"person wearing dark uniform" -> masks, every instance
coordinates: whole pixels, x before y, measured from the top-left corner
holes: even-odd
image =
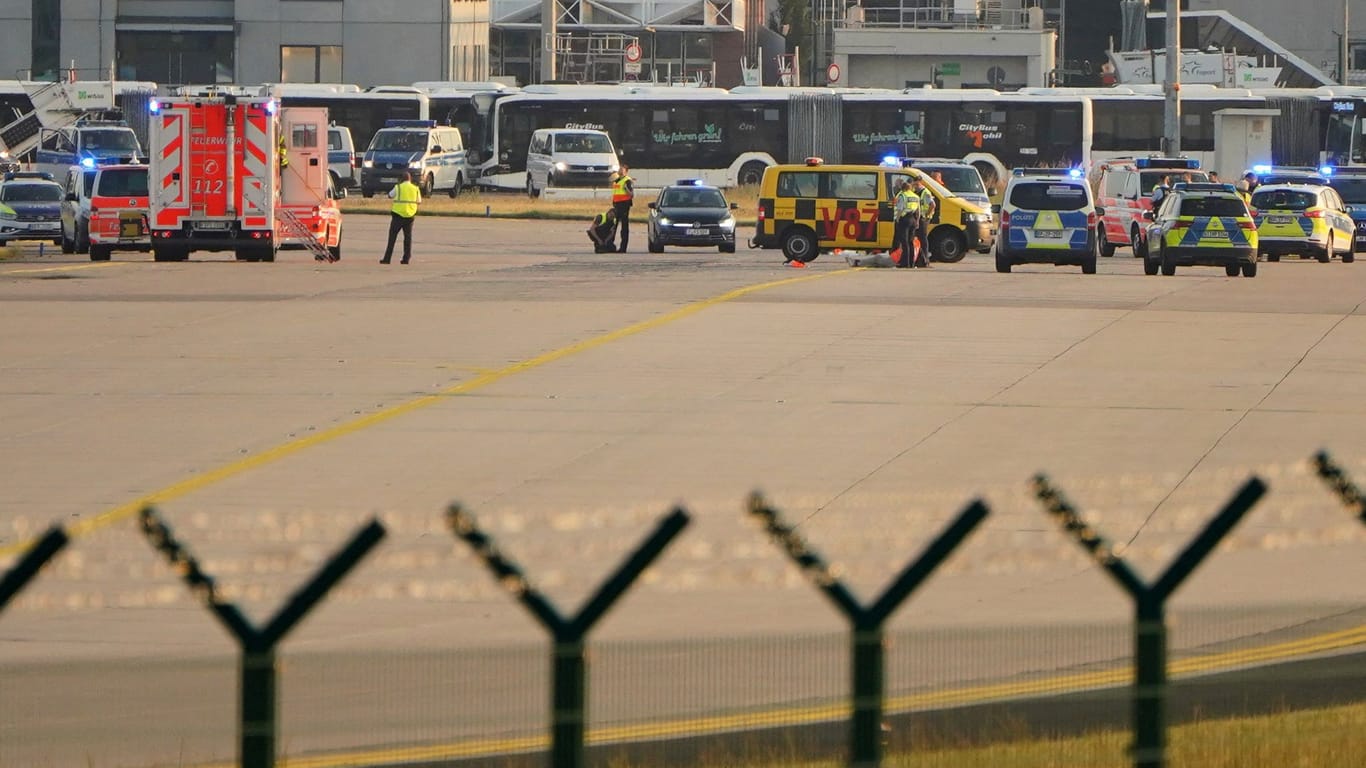
[[[900,256],[895,266],[902,268],[913,266],[914,250],[913,234],[918,227],[919,220],[920,198],[911,188],[910,182],[903,180],[894,199],[894,246],[900,250]]]
[[[622,164],[612,182],[612,206],[620,231],[620,244],[616,252],[623,253],[627,251],[629,236],[629,217],[634,195],[634,182],[628,174],[628,169],[626,165]]]
[[[404,237],[401,264],[408,264],[411,257],[412,226],[421,200],[421,193],[418,187],[412,183],[410,173],[405,172],[402,181],[390,190],[389,197],[394,200],[391,209],[391,219],[386,249],[380,264],[389,264],[398,234],[401,230]]]
[[[616,227],[616,215],[614,209],[610,209],[605,212],[596,215],[588,230],[588,234],[594,245],[594,253],[603,253],[616,251],[613,243]]]
[[[916,230],[916,235],[919,241],[919,246],[913,266],[921,268],[930,268],[927,258],[929,245],[928,236],[929,227],[937,209],[937,202],[928,186],[924,184],[920,178],[916,178],[912,189],[918,195],[918,218]]]

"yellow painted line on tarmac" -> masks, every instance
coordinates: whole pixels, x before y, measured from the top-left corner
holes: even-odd
[[[781,726],[800,726],[848,718],[851,712],[847,700],[828,704],[779,708],[752,712],[593,728],[585,735],[589,744],[604,744],[685,737]],[[1057,695],[1130,684],[1133,679],[1133,667],[1125,666],[1091,672],[1056,676],[1035,680],[966,687],[888,698],[884,709],[889,713],[902,713],[938,708],[969,705],[1034,696]],[[417,747],[349,751],[344,753],[282,759],[281,768],[341,768],[351,765],[397,765],[447,759],[489,757],[548,750],[548,734],[494,739],[485,738]],[[1247,649],[1195,656],[1170,663],[1167,672],[1174,679],[1264,662],[1282,660],[1366,644],[1366,625],[1305,638]],[[230,768],[229,763],[204,768]]]
[[[12,269],[0,270],[0,275],[12,275],[33,274],[105,268],[124,264],[124,262],[102,262],[100,263],[85,263],[43,267]]]
[[[165,503],[260,467],[270,464],[315,446],[327,443],[435,404],[449,397],[473,392],[508,378],[689,317],[712,307],[764,291],[811,281],[834,275],[852,274],[853,270],[841,269],[758,284],[736,289],[714,297],[694,302],[660,316],[590,338],[505,367],[481,372],[473,378],[438,392],[401,403],[305,437],[296,439],[245,457],[215,469],[192,475],[171,485],[69,526],[66,531],[74,537],[82,536],[136,514],[145,506]],[[32,547],[33,539],[0,547],[0,557],[6,557]]]

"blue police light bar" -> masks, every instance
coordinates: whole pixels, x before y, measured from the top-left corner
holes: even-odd
[[[275,115],[278,110],[278,103],[275,99],[271,99],[266,102],[265,109],[266,113],[270,115]]]
[[[87,169],[91,169],[95,168],[96,164],[94,158],[86,157],[81,160],[81,165]]]
[[[1326,177],[1331,176],[1334,171],[1334,167],[1329,165],[1324,165],[1318,169],[1320,174]]]
[[[692,178],[690,179],[680,179],[676,181],[676,186],[699,186],[703,185],[703,179]]]
[[[404,119],[390,119],[385,122],[384,128],[434,128],[437,124],[436,120]]]
[[[1254,164],[1252,167],[1252,172],[1259,175],[1270,173],[1272,169],[1272,166],[1268,164]]]
[[[149,101],[148,107],[150,114],[158,114],[160,110],[161,105],[159,101],[154,98]]]
[[[1145,157],[1135,159],[1135,167],[1142,169],[1200,169],[1199,159],[1194,158],[1175,158]]]
[[[880,165],[888,167],[899,167],[903,165],[902,161],[898,156],[892,155],[887,155],[882,158]]]
[[[1054,177],[1065,176],[1072,178],[1081,178],[1082,174],[1080,169],[1072,168],[1016,168],[1012,169],[1012,176],[1052,176]]]
[[[1068,174],[1071,178],[1078,179],[1082,177],[1082,170],[1075,168],[1069,170]]]

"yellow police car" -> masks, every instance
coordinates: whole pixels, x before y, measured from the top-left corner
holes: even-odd
[[[804,164],[786,164],[766,167],[760,186],[755,234],[749,241],[750,248],[781,249],[787,261],[808,262],[833,249],[873,251],[891,251],[894,239],[893,198],[902,180],[922,179],[935,198],[937,207],[928,229],[930,259],[951,263],[961,260],[969,249],[991,248],[991,213],[952,193],[917,169],[887,166],[826,164],[819,158],[808,158]]]
[[[1256,277],[1257,270],[1258,232],[1248,207],[1232,185],[1206,183],[1178,184],[1163,199],[1157,211],[1144,213],[1148,220],[1139,249],[1142,253],[1145,275],[1174,275],[1177,267],[1194,265],[1224,267],[1228,276]]]
[[[1347,207],[1335,189],[1325,185],[1290,183],[1258,186],[1251,196],[1250,206],[1257,224],[1259,254],[1266,256],[1268,261],[1278,261],[1281,255],[1294,254],[1316,257],[1321,263],[1328,263],[1335,254],[1348,263],[1354,261],[1355,224]]]

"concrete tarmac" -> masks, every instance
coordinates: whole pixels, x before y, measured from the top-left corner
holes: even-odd
[[[380,265],[386,217],[348,216],[341,262],[323,265],[296,251],[259,265],[207,253],[170,265],[130,252],[102,265],[26,246],[0,265],[0,570],[52,522],[72,529],[74,543],[0,614],[0,766],[197,764],[234,755],[234,643],[138,532],[136,510],[153,503],[230,599],[261,624],[370,518],[387,526],[387,538],[282,644],[282,747],[292,755],[392,749],[544,734],[548,635],[443,525],[444,509],[459,501],[566,615],[573,613],[675,504],[690,512],[692,524],[594,630],[593,727],[834,702],[848,689],[843,618],[743,513],[747,494],[761,490],[868,603],[974,498],[990,506],[989,518],[891,620],[888,692],[907,695],[1015,680],[1046,680],[1127,663],[1129,601],[1030,496],[1029,479],[1042,471],[1152,579],[1252,474],[1271,490],[1173,599],[1173,657],[1197,660],[1264,647],[1334,654],[1365,642],[1366,530],[1306,469],[1311,453],[1324,447],[1365,483],[1366,267],[1284,259],[1247,280],[1200,267],[1148,278],[1125,250],[1088,277],[1075,268],[1023,267],[1001,276],[986,255],[927,270],[855,270],[830,254],[795,270],[775,251],[647,250],[642,209],[628,254],[593,254],[582,223],[420,217],[412,265]]]

